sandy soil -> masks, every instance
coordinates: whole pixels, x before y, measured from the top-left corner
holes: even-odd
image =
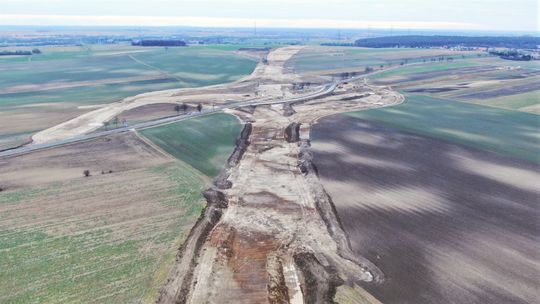
[[[384,303],[535,303],[539,296],[537,288],[540,265],[538,261],[538,213],[537,203],[540,196],[540,167],[536,164],[516,160],[432,139],[399,132],[357,119],[343,116],[325,118],[313,128],[312,136],[315,161],[325,188],[332,198],[355,253],[371,259],[384,273],[387,279],[381,284],[362,284],[367,290]]]
[[[540,104],[536,104],[536,105],[529,106],[519,109],[528,112],[534,113],[536,114],[540,114]]]

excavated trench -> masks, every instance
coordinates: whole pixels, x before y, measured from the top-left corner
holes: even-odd
[[[379,269],[367,260],[354,256],[331,201],[319,182],[316,168],[313,164],[308,140],[300,140],[300,122],[267,124],[264,120],[259,123],[245,125],[226,166],[214,181],[214,186],[204,192],[208,205],[183,246],[179,249],[176,268],[161,293],[157,303],[197,303],[201,301],[212,303],[292,303],[293,298],[304,303],[330,303],[339,285],[359,280],[380,282],[384,277]],[[292,183],[297,181],[304,192],[281,190]],[[280,179],[281,175],[288,178],[280,188],[264,185]],[[249,190],[250,183],[238,177],[244,174],[253,175],[247,179],[255,186]],[[272,110],[266,109],[261,113],[275,115]],[[301,203],[296,200],[302,196],[307,202]]]
[[[215,179],[212,187],[204,192],[208,205],[178,252],[177,261],[157,301],[163,303],[331,303],[339,286],[345,284],[352,286],[360,281],[379,283],[385,279],[383,273],[371,262],[353,253],[332,201],[320,183],[310,150],[309,133],[312,124],[320,117],[353,110],[385,106],[403,102],[403,96],[389,89],[357,83],[337,88],[336,92],[320,98],[314,102],[288,104],[281,106],[260,106],[228,111],[247,122],[225,167]],[[271,90],[268,82],[259,88]],[[358,94],[367,91],[371,94]]]

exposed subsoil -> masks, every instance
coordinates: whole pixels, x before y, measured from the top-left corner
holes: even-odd
[[[380,107],[399,103],[404,100],[400,94],[384,88],[374,87],[361,83],[353,83],[339,88],[331,95],[301,104],[288,106],[294,110],[284,114],[282,106],[260,106],[251,111],[227,111],[248,122],[237,142],[237,147],[224,170],[216,179],[214,185],[209,191],[214,194],[209,200],[209,209],[216,205],[214,200],[225,202],[219,209],[220,217],[206,211],[179,252],[177,264],[159,298],[158,303],[327,303],[332,300],[339,285],[363,281],[376,283],[384,281],[384,275],[374,264],[353,252],[337,216],[332,202],[321,185],[309,151],[309,129],[320,117],[356,109]],[[277,73],[283,73],[283,84],[274,84],[280,90],[287,90],[289,80],[298,77],[280,67],[286,60],[277,53],[273,60],[278,60]],[[270,82],[276,82],[276,75],[268,78]]]

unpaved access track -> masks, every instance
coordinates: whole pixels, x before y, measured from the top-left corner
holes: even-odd
[[[338,86],[332,95],[296,104],[261,106],[243,110],[228,110],[247,123],[235,150],[229,161],[229,165],[216,179],[213,187],[204,192],[209,205],[178,253],[177,263],[161,293],[157,303],[327,303],[332,301],[338,287],[343,284],[354,285],[361,281],[378,283],[384,279],[384,274],[368,260],[353,254],[330,199],[319,182],[317,171],[311,160],[309,137],[310,126],[321,117],[357,109],[394,105],[403,101],[403,96],[385,88],[373,87],[357,81]],[[377,303],[376,299],[368,300],[358,299],[358,303]],[[285,75],[284,79],[293,79],[298,75]]]

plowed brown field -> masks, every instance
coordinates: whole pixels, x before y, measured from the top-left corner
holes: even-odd
[[[311,130],[315,160],[324,186],[333,200],[344,228],[350,238],[354,252],[371,260],[384,272],[386,279],[382,284],[362,284],[367,290],[384,303],[536,303],[539,295],[537,287],[540,272],[538,230],[540,187],[540,166],[531,162],[521,161],[437,140],[388,129],[362,120],[343,116],[335,116],[323,120]]]

